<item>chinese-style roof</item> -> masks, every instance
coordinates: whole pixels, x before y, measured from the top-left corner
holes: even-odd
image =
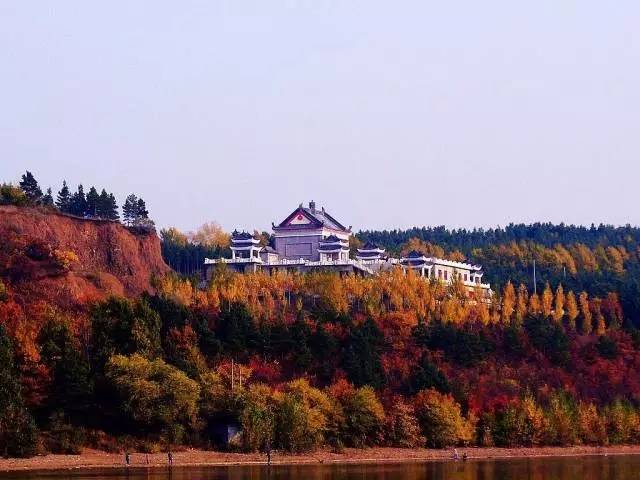
[[[338,236],[332,234],[332,235],[320,240],[321,243],[342,243],[347,241],[342,239],[341,239],[337,237]]]
[[[366,242],[363,247],[358,250],[385,250],[381,248],[376,244],[372,242]]]
[[[301,205],[291,213],[287,218],[274,228],[306,228],[310,227],[314,228],[318,228],[323,226],[338,231],[349,232],[350,230],[345,227],[323,209],[309,208]],[[293,223],[297,220],[302,223]],[[304,223],[305,219],[309,222]]]
[[[422,253],[415,250],[412,250],[407,256],[406,258],[413,259],[425,257],[426,256]]]
[[[360,251],[357,253],[357,257],[368,258],[374,258],[381,257],[381,253],[374,251]]]
[[[239,232],[235,229],[233,233],[232,231],[232,239],[235,240],[251,240],[254,238],[253,235],[247,232]]]

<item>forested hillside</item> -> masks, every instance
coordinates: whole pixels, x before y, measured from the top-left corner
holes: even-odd
[[[485,273],[484,279],[500,291],[508,280],[517,285],[522,283],[533,290],[533,268],[535,260],[537,289],[541,290],[547,282],[555,287],[561,283],[566,290],[585,291],[594,296],[601,296],[612,291],[618,292],[628,316],[640,325],[640,228],[628,226],[618,227],[603,225],[587,227],[559,224],[539,223],[530,225],[518,224],[496,229],[451,230],[441,227],[386,231],[362,231],[357,234],[358,240],[363,243],[369,241],[379,244],[391,253],[400,255],[414,249],[430,255],[481,264]]]
[[[393,250],[421,249],[427,253],[483,263],[496,292],[489,302],[477,302],[459,282],[447,285],[394,270],[369,278],[329,274],[234,274],[221,266],[203,288],[199,277],[172,274],[160,259],[158,237],[147,228],[125,227],[109,219],[69,215],[28,196],[24,187],[3,186],[0,231],[0,455],[25,456],[43,452],[78,453],[84,446],[114,451],[133,449],[156,451],[181,445],[251,451],[272,447],[290,452],[384,445],[401,447],[471,445],[513,446],[640,443],[640,334],[638,330],[638,230],[631,228],[515,227],[484,234],[441,231],[438,238],[414,231],[402,234],[363,232],[359,240],[375,240]],[[187,236],[170,228],[162,233],[164,251],[197,245],[222,253],[229,236],[214,224]],[[528,269],[535,258],[541,280],[534,293]],[[229,425],[240,427],[240,433],[229,440],[219,435]]]

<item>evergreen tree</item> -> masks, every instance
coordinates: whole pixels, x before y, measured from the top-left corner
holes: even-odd
[[[74,337],[68,324],[63,322],[53,320],[44,325],[40,333],[41,355],[44,362],[53,374],[53,379],[50,389],[47,407],[51,413],[61,411],[72,420],[82,421],[88,412],[92,390],[89,364],[80,352],[78,343]]]
[[[112,220],[119,220],[118,206],[115,197],[113,193],[110,193],[108,197],[108,203],[106,203],[105,214],[105,218]]]
[[[122,209],[123,211],[123,220],[127,225],[131,225],[137,218],[138,204],[138,200],[135,194],[130,194],[126,199]]]
[[[73,194],[71,198],[70,205],[69,213],[78,216],[82,217],[85,215],[87,208],[87,204],[82,184],[80,184],[76,193]]]
[[[71,195],[68,187],[66,181],[63,181],[62,189],[58,192],[56,201],[56,205],[61,212],[68,213],[70,212],[71,199]]]
[[[85,212],[88,216],[95,217],[101,216],[98,214],[100,197],[95,187],[93,185],[87,194],[86,199],[86,203]]]
[[[103,188],[100,194],[97,202],[96,215],[100,218],[108,218],[107,212],[109,205],[109,197],[105,189]]]
[[[31,202],[36,203],[41,200],[43,195],[37,181],[30,171],[26,171],[26,173],[22,175],[22,179],[19,184],[21,188],[25,193],[27,197]]]
[[[148,213],[149,213],[146,207],[146,205],[143,199],[139,198],[136,205],[136,216],[135,220],[146,219],[148,219]]]
[[[13,347],[10,339],[6,333],[4,327],[0,324],[0,456],[26,457],[36,454],[37,434],[36,427],[32,417],[26,409],[23,402],[21,388],[17,371],[15,367]]]
[[[54,201],[52,195],[52,191],[51,187],[49,187],[46,192],[46,193],[42,199],[42,204],[45,206],[49,207],[53,207],[54,205]]]

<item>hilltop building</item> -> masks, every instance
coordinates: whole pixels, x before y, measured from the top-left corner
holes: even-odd
[[[259,240],[249,233],[233,231],[231,242],[232,258],[205,259],[203,274],[205,280],[210,279],[212,270],[216,265],[223,264],[236,271],[243,273],[249,273],[261,270],[270,273],[277,271],[304,272],[315,271],[329,271],[341,274],[371,275],[393,268],[401,268],[405,271],[411,270],[425,279],[436,279],[446,283],[459,279],[471,290],[481,289],[487,295],[491,294],[490,285],[482,282],[483,272],[481,266],[424,256],[421,252],[413,251],[406,256],[398,259],[388,256],[383,248],[369,242],[357,250],[355,258],[351,258],[349,242],[352,232],[351,226],[346,227],[322,208],[317,210],[315,202],[311,201],[307,208],[301,204],[278,225],[272,224],[273,232],[273,247],[261,245]]]

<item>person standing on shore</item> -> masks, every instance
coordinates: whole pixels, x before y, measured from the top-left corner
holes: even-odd
[[[169,451],[167,455],[168,459],[168,463],[170,467],[171,466],[173,465],[173,455],[171,451]]]
[[[125,462],[127,467],[130,466],[130,454],[131,453],[127,452],[125,454]]]

